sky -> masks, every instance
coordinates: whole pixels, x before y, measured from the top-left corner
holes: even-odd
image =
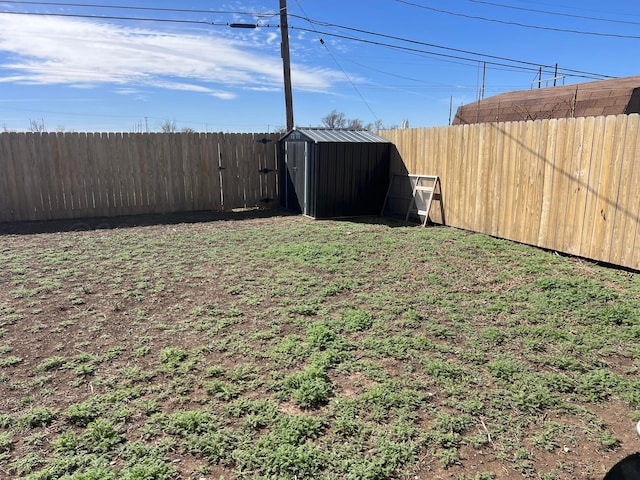
[[[270,132],[283,130],[286,124],[279,8],[279,0],[93,0],[57,2],[0,1],[0,131],[147,132],[169,127],[206,132]],[[458,106],[504,92],[620,77],[640,75],[637,56],[640,45],[640,3],[633,0],[415,0],[287,0],[295,125],[302,127],[321,126],[323,118],[334,111],[367,124],[388,128],[448,126]],[[236,28],[232,24],[256,25],[256,28]]]

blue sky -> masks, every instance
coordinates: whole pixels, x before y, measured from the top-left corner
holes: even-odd
[[[286,122],[282,78],[278,0],[191,0],[176,1],[156,0],[57,2],[0,2],[0,33],[0,130],[25,131],[34,123],[53,131],[158,131],[166,122],[199,131],[264,132],[283,128]],[[448,125],[451,109],[478,99],[484,74],[485,97],[506,91],[528,89],[538,77],[539,65],[544,67],[543,79],[553,77],[555,63],[566,78],[557,81],[566,84],[605,78],[638,75],[637,55],[640,45],[640,4],[635,0],[447,0],[288,0],[295,124],[299,126],[318,126],[324,116],[334,110],[367,123],[379,122],[386,127],[399,126],[406,119],[411,127]],[[258,24],[256,29],[229,28],[230,23]]]

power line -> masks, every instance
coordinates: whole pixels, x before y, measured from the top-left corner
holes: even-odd
[[[361,92],[339,62],[337,60],[324,41],[321,37],[319,33],[316,29],[313,22],[307,15],[304,9],[298,0],[297,5],[306,17],[298,17],[303,18],[310,24],[317,36],[321,44],[323,45],[327,52],[334,62],[342,72],[352,86],[368,109],[372,114],[376,120],[380,120],[367,101]]]
[[[608,37],[632,39],[640,39],[640,36],[608,33],[595,32],[540,26],[502,20],[453,12],[423,5],[404,0],[395,0],[396,2],[401,3],[415,7],[436,12],[460,17],[490,22],[516,26],[533,29],[585,35]]]
[[[582,5],[577,4],[569,6],[567,4],[561,7],[568,10],[582,11],[593,12],[597,14],[606,14],[619,15],[619,12],[614,12],[601,10],[597,10],[592,8],[586,8]],[[557,1],[556,3],[546,3],[542,1],[538,0],[531,1],[525,0],[514,0],[515,2],[536,5],[540,5],[552,7],[558,7]],[[634,14],[625,14],[625,16],[631,16],[640,17],[640,15]]]
[[[335,33],[318,31],[321,35],[334,37],[393,49],[403,51],[410,52],[455,59],[476,63],[483,60],[476,58],[465,57],[458,55],[449,54],[396,45],[377,41],[364,39]],[[538,72],[540,67],[535,64],[529,63],[533,66],[522,66],[491,61],[485,61],[489,65],[494,65],[526,71]],[[616,77],[597,74],[585,75],[575,73],[567,76],[590,79],[615,78]],[[290,28],[310,32],[316,31],[304,27],[290,26]],[[570,69],[562,69],[562,72],[570,72]],[[551,66],[545,66],[545,68],[551,68]]]
[[[627,21],[601,18],[556,12],[535,9],[502,4],[481,0],[467,0],[474,3],[483,4],[504,8],[537,13],[541,13],[551,15],[596,21],[613,23],[635,25],[640,25],[640,22]]]
[[[116,9],[146,11],[170,12],[189,13],[229,14],[244,15],[250,15],[259,17],[266,16],[277,16],[277,12],[268,12],[262,13],[247,11],[206,10],[198,9],[163,8],[158,7],[124,6],[120,5],[98,4],[91,4],[87,3],[81,4],[75,3],[53,2],[21,1],[6,1],[2,0],[2,4],[21,4],[51,6],[83,7],[94,8]]]
[[[101,19],[112,20],[140,21],[155,22],[189,24],[196,24],[212,26],[229,26],[233,25],[232,23],[220,22],[214,22],[199,20],[165,19],[141,17],[130,17],[110,15],[85,15],[79,14],[57,13],[22,12],[9,11],[0,11],[0,14],[34,16],[62,17],[73,18]],[[271,27],[271,25],[256,25],[256,27]]]
[[[82,14],[60,13],[23,12],[10,11],[0,11],[0,14],[32,16],[59,17],[111,20],[137,21],[167,23],[192,24],[212,26],[224,26],[240,28],[275,28],[279,25],[263,24],[249,24],[229,22],[221,22],[198,20],[175,19],[140,17],[121,16],[111,15],[92,15]]]
[[[306,18],[305,20],[322,26],[342,29],[379,37],[445,50],[479,57],[511,62],[513,63],[527,65],[539,69],[541,64],[532,62],[505,57],[487,54],[461,49],[454,48],[416,40],[355,28]],[[608,75],[569,69],[563,69],[564,72],[570,72],[583,75],[588,75],[590,79],[594,77],[605,78],[616,78]],[[433,55],[440,55],[453,58],[476,62],[478,59],[441,54],[434,52],[423,52]],[[486,62],[501,66],[513,67],[512,65],[508,65],[492,62]],[[554,65],[543,65],[544,68],[552,68]],[[366,40],[360,39],[354,39],[358,41],[366,42]],[[351,40],[352,37],[345,37]]]

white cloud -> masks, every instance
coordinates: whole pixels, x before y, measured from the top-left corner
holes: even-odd
[[[229,92],[212,92],[211,95],[220,99],[225,100],[231,100],[236,98],[237,96],[236,94]]]
[[[144,86],[151,86],[174,90],[200,92],[224,99],[232,99],[236,95],[227,90],[234,88],[257,90],[279,88],[282,83],[282,65],[279,56],[263,52],[253,43],[211,35],[169,33],[148,29],[128,27],[77,19],[0,14],[0,68],[7,73],[0,81],[27,84],[64,84],[81,87],[109,84],[116,85],[122,92]],[[309,67],[298,64],[292,66],[292,77],[295,89],[311,91],[329,92],[336,81],[344,81],[342,74],[330,69]],[[266,32],[263,45],[273,43],[277,37],[273,32]]]

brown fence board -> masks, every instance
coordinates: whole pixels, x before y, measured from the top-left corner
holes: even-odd
[[[85,216],[82,206],[82,198],[84,191],[81,176],[78,170],[80,163],[77,157],[76,151],[77,145],[77,133],[71,133],[68,140],[60,144],[64,146],[64,161],[66,168],[68,190],[67,190],[69,201],[71,208],[70,217],[81,217]]]
[[[621,174],[624,157],[625,142],[627,135],[627,118],[620,116],[616,117],[616,134],[614,141],[611,166],[609,170],[610,173],[604,186],[603,199],[606,221],[604,225],[603,237],[599,246],[598,257],[603,259],[609,262],[611,255],[611,248],[613,241],[613,237],[616,215],[619,209],[618,199],[621,182]]]
[[[218,182],[220,187],[219,192],[220,204],[222,209],[225,209],[226,198],[225,197],[224,178],[223,174],[224,170],[223,161],[222,154],[223,156],[223,145],[224,139],[221,134],[216,134],[212,140],[215,146],[216,150],[216,162],[217,168]]]
[[[3,220],[10,221],[22,219],[26,219],[24,210],[26,205],[21,197],[22,190],[19,185],[18,174],[15,168],[13,138],[16,134],[12,133],[2,134],[2,158],[2,171],[6,177],[7,192],[3,196],[7,202],[2,209]]]
[[[144,173],[143,167],[144,163],[140,156],[138,139],[143,134],[139,133],[129,133],[125,135],[129,149],[127,158],[130,164],[130,168],[132,179],[134,192],[133,196],[134,206],[134,211],[137,213],[142,213],[144,208],[143,195],[143,189],[142,180]]]
[[[258,205],[259,201],[258,193],[259,191],[259,175],[256,160],[256,139],[255,134],[247,134],[243,142],[244,148],[242,166],[245,197],[245,207],[253,207]]]
[[[544,165],[544,172],[540,183],[542,192],[542,198],[540,216],[540,223],[538,229],[538,234],[537,245],[547,248],[549,248],[552,242],[550,237],[551,233],[549,225],[552,217],[552,195],[555,170],[553,160],[555,154],[557,137],[557,130],[558,120],[552,120],[548,122],[546,134],[546,147],[541,151],[542,161]]]
[[[111,166],[111,162],[106,153],[106,146],[108,142],[108,138],[107,134],[98,134],[94,136],[95,146],[96,161],[99,183],[99,188],[100,206],[97,210],[98,215],[103,216],[107,216],[116,215],[113,207],[114,203],[114,195],[112,181]]]
[[[34,210],[33,199],[31,194],[28,157],[26,149],[26,135],[23,133],[19,133],[12,136],[11,146],[18,155],[14,155],[13,159],[13,163],[16,176],[18,192],[17,197],[21,205],[20,211],[26,220],[34,220]]]
[[[87,142],[88,154],[94,173],[94,192],[93,192],[95,215],[98,216],[108,216],[108,211],[105,206],[108,205],[108,201],[106,189],[105,179],[103,175],[104,170],[102,166],[100,151],[102,141],[100,132],[88,135]]]
[[[491,179],[490,188],[492,193],[492,197],[487,206],[488,214],[490,217],[490,222],[489,233],[494,236],[500,235],[500,216],[496,213],[500,211],[504,195],[503,189],[504,185],[502,172],[499,163],[494,160],[499,158],[503,158],[504,152],[504,132],[500,129],[496,123],[492,123],[491,126],[493,136],[493,143],[495,147],[495,155],[491,163]]]
[[[86,133],[79,133],[76,137],[76,143],[73,148],[77,152],[78,160],[79,181],[82,185],[82,204],[83,216],[90,216],[94,213],[93,195],[95,188],[94,184],[95,174],[93,166],[88,156],[88,151],[87,147],[88,141]]]
[[[507,144],[505,150],[505,156],[501,163],[505,177],[507,188],[505,194],[504,202],[500,213],[502,217],[501,224],[502,224],[501,235],[505,238],[513,238],[512,225],[512,221],[514,214],[514,209],[517,208],[517,189],[515,188],[517,179],[517,149],[515,144],[519,131],[519,127],[517,123],[513,122],[508,122],[505,126]]]
[[[559,248],[563,252],[574,253],[580,235],[576,235],[577,219],[577,215],[576,211],[580,190],[580,179],[579,172],[581,167],[580,162],[582,156],[584,136],[584,129],[585,117],[575,118],[572,142],[572,149],[565,154],[568,160],[566,176],[569,182],[566,191],[566,206],[564,214],[564,222],[562,226],[562,242]]]
[[[598,215],[597,210],[598,196],[600,176],[603,165],[603,158],[604,138],[607,133],[605,127],[605,117],[598,117],[596,120],[596,127],[594,130],[594,137],[592,157],[589,170],[586,187],[587,191],[587,195],[585,205],[585,217],[584,227],[581,236],[581,244],[586,256],[591,255],[589,244],[593,237],[595,221]]]
[[[204,208],[217,210],[221,208],[220,195],[220,189],[218,165],[218,157],[217,145],[214,139],[214,134],[208,133],[203,135],[202,142],[200,148],[200,157],[202,164],[200,171],[206,173],[202,176],[201,181],[203,194]]]
[[[116,133],[117,156],[118,176],[120,189],[121,209],[122,215],[125,212],[135,211],[133,198],[134,196],[134,188],[132,180],[131,169],[128,159],[128,151],[129,147],[126,143],[126,137],[121,133]]]
[[[246,193],[247,191],[246,204],[247,207],[256,207],[260,205],[260,176],[264,174],[259,173],[259,147],[263,146],[258,141],[260,137],[259,134],[246,134],[247,142],[247,146],[246,171],[247,175],[246,180]]]
[[[532,147],[535,151],[533,153],[534,158],[532,162],[535,166],[533,170],[533,175],[530,181],[530,187],[532,207],[530,222],[531,226],[529,230],[527,239],[525,241],[526,243],[535,244],[539,236],[541,222],[543,203],[544,180],[546,169],[545,152],[546,154],[547,140],[546,130],[543,126],[542,121],[535,121],[536,130],[533,137],[534,141]]]
[[[37,145],[33,134],[28,134],[25,138],[26,145],[25,156],[26,181],[29,182],[29,189],[28,193],[31,200],[34,216],[43,215],[46,210],[43,195],[42,185],[43,179],[43,167],[46,163],[39,154]]]
[[[520,165],[520,196],[518,212],[518,216],[515,222],[516,228],[514,232],[514,236],[518,241],[527,242],[532,235],[534,214],[534,210],[540,207],[538,205],[534,205],[535,197],[533,193],[535,178],[536,165],[534,151],[537,147],[538,142],[535,136],[537,122],[524,122],[524,130],[521,141],[523,144],[520,150],[521,154]]]
[[[184,179],[185,173],[183,166],[182,152],[181,143],[179,139],[181,136],[173,134],[168,137],[170,146],[170,157],[172,166],[171,175],[172,190],[174,193],[174,198],[171,203],[177,205],[179,210],[184,211],[189,210],[186,188]]]
[[[469,126],[465,125],[457,128],[458,135],[455,143],[456,147],[452,153],[453,162],[457,168],[456,174],[453,175],[450,184],[448,198],[452,200],[452,208],[449,215],[444,215],[449,225],[453,225],[462,226],[462,215],[465,199],[463,198],[464,184],[464,171],[465,161],[464,152],[469,130]],[[433,172],[429,172],[430,175],[438,175],[439,169]],[[448,203],[445,203],[445,208],[449,211]],[[414,173],[414,170],[409,169],[409,173]],[[401,141],[400,136],[397,141]]]
[[[239,177],[238,179],[239,187],[239,192],[243,207],[247,207],[250,194],[249,187],[250,187],[249,170],[250,170],[248,162],[250,161],[250,148],[248,144],[246,136],[243,135],[236,144],[237,153],[238,153],[237,161]]]
[[[79,133],[73,136],[74,142],[71,149],[74,151],[77,164],[76,168],[78,177],[77,181],[79,185],[79,203],[80,215],[87,217],[91,216],[94,210],[93,203],[93,183],[94,173],[91,165],[87,157],[87,140],[86,133]]]
[[[554,171],[554,179],[551,192],[552,209],[549,219],[548,247],[559,251],[564,237],[564,225],[565,219],[563,215],[566,207],[567,190],[569,182],[567,177],[568,173],[565,163],[565,156],[568,151],[567,146],[569,142],[571,125],[573,118],[568,121],[564,121],[558,122],[557,129],[557,139],[554,153],[551,159]]]
[[[0,162],[0,222],[9,221],[12,219],[13,200],[11,197],[13,190],[10,183],[16,179],[10,178],[8,169],[9,169],[7,157],[10,155],[10,150],[7,144],[8,137],[4,136],[0,136],[0,159],[5,160]]]

